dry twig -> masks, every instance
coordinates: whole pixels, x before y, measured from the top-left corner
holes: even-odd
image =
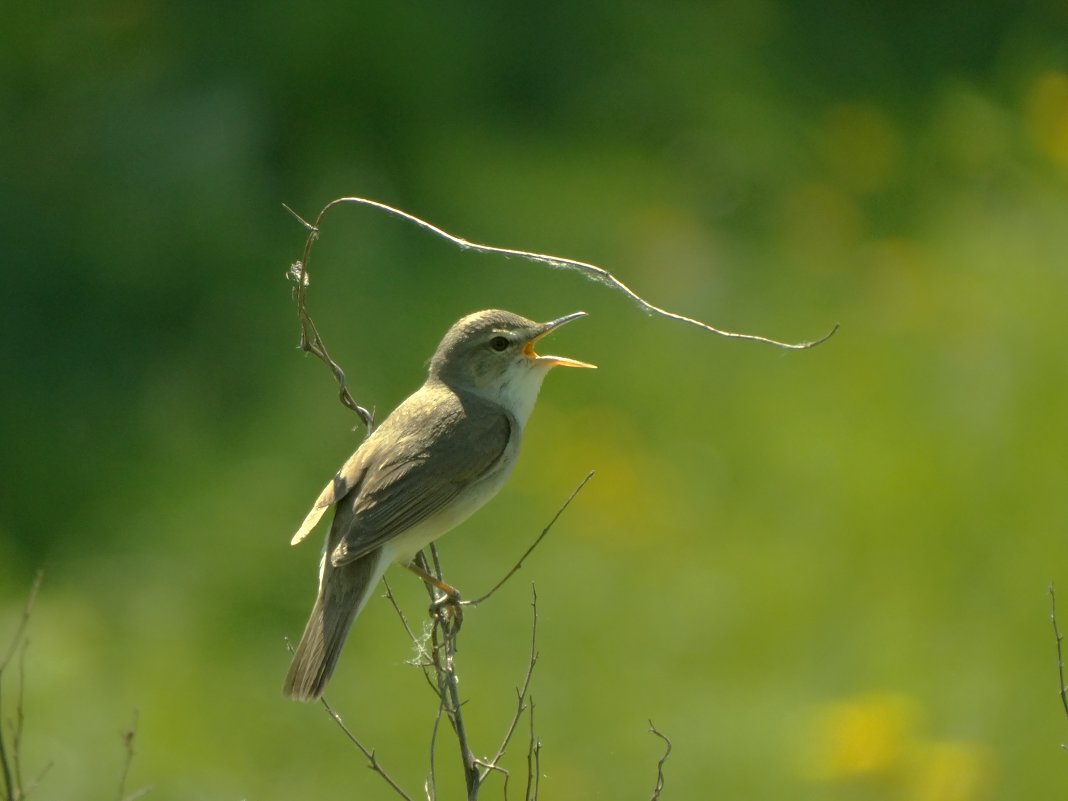
[[[354,746],[358,749],[368,762],[369,768],[379,775],[399,796],[409,801],[414,801],[381,766],[373,749],[367,749],[345,724],[339,715],[328,702],[324,696],[320,700],[324,709]]]
[[[507,792],[508,772],[499,764],[514,735],[523,712],[527,710],[530,685],[537,658],[537,592],[532,584],[532,617],[530,651],[527,668],[521,687],[517,687],[517,706],[494,757],[482,761],[475,757],[469,742],[459,697],[455,658],[463,606],[484,602],[521,568],[523,562],[544,538],[575,497],[594,474],[591,470],[575,488],[539,535],[518,561],[490,591],[472,602],[460,601],[449,597],[428,582],[426,588],[431,601],[432,623],[429,650],[420,646],[420,665],[438,696],[439,707],[430,742],[430,770],[425,786],[428,799],[433,799],[436,785],[434,757],[438,724],[442,712],[447,717],[457,738],[469,801],[477,798],[479,790],[490,773],[499,772],[505,776],[505,796]],[[430,545],[432,567],[422,552],[417,556],[416,563],[422,571],[442,580],[442,570],[436,546]],[[528,759],[537,759],[540,752],[540,742],[532,755],[528,753]],[[528,795],[531,790],[531,781],[528,775]],[[411,634],[411,630],[404,620],[405,629]],[[533,791],[537,793],[536,778]],[[421,661],[424,654],[428,657],[426,661]],[[396,604],[389,592],[395,608]]]
[[[432,727],[429,746],[428,776],[424,782],[424,790],[428,801],[436,801],[436,741],[444,708],[443,702],[439,700],[439,702]],[[427,675],[428,682],[430,680],[429,675]]]
[[[595,471],[591,470],[587,474],[575,488],[557,511],[553,517],[538,536],[504,577],[487,592],[473,600],[464,603],[474,606],[487,600],[499,589],[522,567],[523,563],[546,536],[557,520],[568,507],[572,501],[585,486],[593,476]]]
[[[11,725],[12,730],[10,752],[5,739],[3,713],[0,705],[0,769],[6,801],[22,801],[52,766],[47,764],[36,781],[27,788],[23,782],[21,768],[21,744],[25,721],[24,709],[25,657],[28,641],[26,634],[34,603],[44,574],[39,570],[33,582],[20,618],[6,653],[0,663],[0,704],[2,704],[2,681],[5,672],[18,652],[19,658],[18,688],[16,698],[15,720]]]
[[[526,673],[521,687],[517,688],[517,702],[516,709],[510,722],[500,745],[495,754],[490,760],[478,763],[482,769],[479,779],[480,783],[484,781],[491,771],[498,770],[503,771],[499,764],[515,732],[524,711],[528,708],[527,701],[531,680],[538,657],[537,646],[537,594],[535,586],[531,584],[531,634],[530,649]],[[507,772],[504,771],[506,778],[507,783]]]
[[[1059,629],[1056,614],[1056,596],[1054,586],[1051,581],[1048,590],[1051,604],[1050,619],[1055,638],[1059,684],[1059,694],[1066,716],[1068,716],[1068,688],[1065,683],[1064,663],[1062,643],[1063,636]],[[1068,745],[1062,744],[1063,749],[1068,750]]]
[[[384,596],[391,604],[409,638],[418,649],[420,646],[419,638],[416,636],[409,623],[406,616],[401,608],[392,592],[391,587],[387,578],[383,575]]]
[[[138,721],[138,713],[135,709],[131,726],[122,732],[122,737],[125,753],[124,765],[121,772],[117,798],[121,801],[136,801],[151,792],[151,785],[141,788],[128,795],[124,792],[130,768],[135,754],[134,745]]]
[[[527,757],[527,780],[524,797],[525,801],[537,801],[540,780],[540,761],[541,743],[535,733],[535,705],[532,698],[529,707],[529,733]]]
[[[829,339],[839,329],[837,323],[824,335],[814,340],[797,343],[789,343],[758,335],[725,330],[696,319],[661,308],[647,301],[607,270],[597,265],[563,257],[477,243],[448,232],[414,215],[376,200],[359,197],[343,197],[332,200],[322,208],[313,223],[308,222],[287,205],[282,205],[308,231],[301,259],[290,266],[286,275],[295,283],[293,292],[301,329],[300,348],[316,357],[329,367],[337,383],[339,400],[358,415],[370,433],[374,425],[373,412],[357,403],[348,390],[346,376],[339,364],[329,355],[318,329],[307,310],[306,295],[310,282],[308,267],[312,248],[319,235],[323,217],[334,207],[344,204],[357,204],[381,210],[410,222],[466,250],[519,258],[547,265],[554,268],[573,270],[624,295],[643,311],[696,327],[719,336],[763,343],[791,350],[809,349]]]
[[[397,783],[387,771],[382,767],[373,749],[367,748],[353,733],[346,725],[324,696],[319,699],[324,710],[348,739],[360,752],[368,762],[368,767],[377,774],[399,795],[407,801],[414,801]],[[295,648],[287,637],[285,643],[288,651],[292,654]]]
[[[650,801],[659,801],[664,785],[664,766],[672,750],[672,744],[670,739],[656,728],[650,719],[649,724],[649,732],[662,740],[665,744],[665,750],[657,764],[657,777],[653,792]]]
[[[286,205],[287,210],[303,224],[308,232],[301,261],[295,263],[289,268],[288,275],[295,283],[293,292],[301,329],[300,348],[324,362],[331,371],[338,385],[339,400],[348,408],[357,413],[366,427],[369,436],[374,426],[373,413],[356,402],[349,392],[345,375],[341,367],[329,354],[315,324],[306,308],[306,294],[310,281],[308,273],[308,263],[312,246],[318,235],[318,227],[323,215],[330,208],[329,204],[320,214],[313,226],[302,219]]]
[[[753,341],[793,350],[809,349],[824,342],[838,330],[836,323],[828,333],[814,340],[797,343],[787,343],[759,335],[735,332],[716,327],[702,321],[667,310],[650,303],[605,269],[597,265],[568,258],[522,250],[476,243],[458,236],[412,214],[375,200],[361,197],[344,197],[332,200],[319,213],[314,224],[307,223],[288,206],[284,206],[308,231],[302,260],[291,267],[290,272],[297,282],[298,307],[303,309],[303,297],[307,284],[307,265],[312,245],[319,233],[321,221],[326,213],[334,207],[343,204],[357,204],[381,210],[410,222],[464,250],[514,257],[548,265],[553,268],[573,270],[624,295],[643,311],[697,327],[718,336]],[[338,378],[341,389],[342,402],[359,413],[370,426],[370,420],[366,412],[352,403],[344,386],[344,376],[323,350],[321,354],[314,350],[314,344],[322,345],[313,326],[304,326],[306,317],[302,314],[303,331],[301,347],[325,360]],[[306,347],[306,334],[311,334],[311,347]]]
[[[468,801],[477,799],[480,782],[480,776],[477,761],[471,748],[461,708],[455,660],[457,649],[457,637],[462,619],[459,606],[444,593],[430,584],[425,585],[432,601],[433,622],[431,630],[431,647],[429,652],[435,677],[440,707],[452,727],[460,753]],[[432,544],[430,548],[434,565],[432,574],[440,580],[442,573],[436,549]],[[425,572],[431,572],[424,556],[421,552],[416,561]]]
[[[9,645],[8,650],[0,664],[0,677],[10,663],[15,653],[22,643],[31,615],[34,603],[43,578],[43,571],[38,571],[33,582],[21,616],[15,632]]]

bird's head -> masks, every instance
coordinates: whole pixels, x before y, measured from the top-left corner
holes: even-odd
[[[545,375],[555,366],[594,368],[591,364],[560,356],[536,354],[534,348],[537,341],[562,325],[585,316],[586,312],[576,312],[545,323],[538,323],[511,312],[500,310],[484,310],[465,316],[451,327],[439,345],[430,363],[430,376],[448,385],[469,390],[498,403],[511,411],[524,424],[530,413]]]

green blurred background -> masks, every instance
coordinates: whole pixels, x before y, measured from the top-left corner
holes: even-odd
[[[393,203],[471,239],[601,263],[654,302],[722,326],[797,341],[843,326],[825,346],[799,353],[723,339],[640,313],[623,298],[573,273],[466,252],[378,212],[348,207],[330,213],[312,260],[311,310],[360,401],[384,414],[423,380],[426,359],[450,322],[474,309],[499,305],[542,320],[582,308],[591,316],[554,337],[552,350],[599,364],[600,371],[553,373],[544,389],[514,478],[496,501],[442,543],[448,579],[472,596],[485,590],[525,548],[588,469],[598,473],[515,580],[490,604],[469,613],[461,641],[461,685],[476,751],[490,754],[510,715],[528,651],[530,582],[538,586],[540,662],[533,683],[546,798],[647,798],[661,750],[647,720],[674,739],[664,799],[902,799],[936,801],[1049,797],[1068,784],[1068,723],[1059,704],[1046,589],[1051,579],[1068,587],[1068,371],[1063,347],[1068,291],[1068,11],[1063,2],[464,3],[100,3],[8,7],[0,47],[0,231],[2,237],[0,642],[12,632],[35,570],[46,570],[27,653],[25,771],[55,762],[36,798],[113,798],[123,756],[119,732],[140,712],[130,787],[153,784],[152,799],[391,798],[321,710],[282,700],[286,637],[299,634],[312,599],[318,547],[287,542],[322,485],[360,440],[322,365],[296,351],[298,331],[285,270],[299,256],[305,233],[280,204],[311,217],[334,196],[360,194]],[[419,796],[435,705],[388,603],[376,599],[357,624],[329,694],[346,721],[413,795]],[[394,571],[391,581],[413,619],[426,611],[418,581]],[[452,742],[438,753],[443,798],[460,786]],[[512,746],[513,798],[525,777],[523,736]],[[14,673],[7,674],[4,710],[13,713]]]

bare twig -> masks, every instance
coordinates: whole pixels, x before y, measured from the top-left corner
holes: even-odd
[[[353,743],[369,763],[369,768],[378,774],[400,796],[408,801],[414,801],[395,781],[380,764],[374,751],[365,747],[357,737],[350,731],[341,718],[324,697],[320,701],[324,709],[349,740]]]
[[[314,225],[310,225],[287,206],[285,208],[304,225],[309,232],[300,266],[297,291],[302,297],[307,277],[307,263],[312,245],[319,232],[320,223],[327,211],[340,204],[358,204],[381,210],[410,222],[437,236],[441,237],[464,250],[514,257],[544,264],[554,268],[575,270],[587,277],[623,294],[643,311],[694,326],[713,334],[729,338],[753,341],[793,350],[808,349],[824,342],[838,330],[837,324],[827,333],[815,340],[798,343],[788,343],[757,335],[734,332],[715,327],[705,322],[663,309],[647,301],[605,269],[597,265],[558,256],[476,243],[448,232],[414,215],[376,200],[360,197],[343,197],[331,201],[320,212]],[[297,265],[293,265],[292,272],[297,272]]]
[[[54,762],[50,761],[38,772],[36,777],[23,790],[19,801],[26,801],[34,790],[41,784],[54,765]]]
[[[531,584],[531,639],[527,670],[521,687],[517,688],[517,702],[516,709],[510,722],[500,745],[495,754],[490,760],[480,763],[483,770],[480,776],[480,781],[484,781],[490,772],[497,769],[514,734],[523,713],[527,708],[527,699],[531,680],[538,657],[537,646],[537,594],[535,586]]]
[[[25,798],[27,791],[22,782],[21,767],[21,740],[24,724],[24,694],[26,639],[26,632],[34,604],[43,576],[43,571],[38,571],[33,582],[20,618],[6,653],[0,662],[0,705],[2,702],[2,685],[3,675],[16,653],[20,653],[19,664],[19,684],[16,699],[16,717],[12,727],[12,738],[10,754],[4,735],[4,724],[1,704],[0,707],[0,772],[2,776],[6,801],[13,801]]]
[[[19,651],[15,721],[12,730],[12,751],[15,756],[13,760],[13,768],[15,775],[15,786],[21,788],[19,798],[24,800],[28,793],[23,782],[21,762],[22,741],[25,725],[25,662],[29,644],[29,638],[25,637],[22,642]]]
[[[0,770],[2,770],[5,790],[4,801],[15,801],[17,797],[15,794],[15,784],[8,758],[3,740],[2,732],[0,732]]]
[[[138,719],[138,711],[135,709],[130,727],[122,732],[122,739],[125,753],[125,757],[120,775],[117,798],[121,801],[125,798],[126,794],[125,789],[130,767],[135,754],[134,745]]]
[[[527,780],[524,797],[526,801],[533,801],[537,799],[540,780],[540,759],[541,743],[535,733],[535,705],[532,698],[529,705],[529,735],[527,757]]]
[[[404,613],[400,608],[395,597],[392,592],[391,587],[386,576],[382,579],[385,591],[385,596],[392,606],[399,618],[402,625],[412,642],[418,646],[419,640],[411,628],[407,619]]]
[[[331,358],[314,322],[307,311],[306,304],[306,294],[310,281],[308,270],[308,263],[312,246],[318,235],[318,227],[324,214],[331,207],[329,205],[320,212],[314,225],[309,224],[287,206],[284,207],[305,226],[308,232],[301,261],[291,265],[287,275],[296,283],[293,292],[301,329],[300,348],[324,362],[331,371],[338,385],[339,400],[348,408],[356,412],[366,427],[368,436],[374,428],[373,413],[356,402],[349,392],[345,375],[338,363]]]
[[[439,702],[432,727],[429,745],[428,775],[424,784],[424,788],[428,801],[436,801],[436,742],[442,716],[444,709],[444,700],[439,698]]]
[[[136,735],[139,714],[135,709],[130,727],[121,733],[125,752],[125,758],[120,777],[117,798],[121,801],[135,801],[147,795],[151,790],[150,786],[143,787],[128,795],[124,792],[130,768],[135,754],[134,743]]]
[[[385,589],[385,596],[393,608],[412,644],[415,654],[407,663],[420,668],[429,688],[436,696],[438,691],[436,680],[432,676],[433,661],[429,654],[426,644],[429,638],[429,634],[425,632],[421,638],[415,634],[407,618],[394,595],[387,579],[383,576],[383,582]]]
[[[1055,638],[1059,684],[1059,694],[1066,716],[1068,716],[1068,689],[1065,682],[1063,650],[1062,646],[1063,636],[1059,629],[1056,614],[1056,595],[1054,586],[1051,581],[1048,589],[1050,600],[1050,619]],[[1068,750],[1068,745],[1062,744],[1063,749]]]
[[[671,752],[672,748],[671,740],[657,729],[650,719],[649,724],[649,731],[665,743],[665,750],[662,756],[657,763],[657,774],[656,783],[650,801],[659,801],[664,785],[664,766]]]
[[[351,742],[360,752],[368,762],[368,767],[376,773],[399,795],[407,801],[414,801],[396,782],[386,771],[379,762],[374,751],[365,747],[346,725],[324,696],[319,699],[322,706],[328,715]],[[292,654],[295,648],[287,637],[285,643],[288,651]]]
[[[430,559],[421,551],[413,562],[424,575],[424,581],[431,603],[430,647],[425,647],[413,633],[388,586],[386,594],[401,618],[405,629],[419,650],[420,658],[418,662],[438,698],[439,706],[431,736],[429,775],[423,786],[428,799],[432,801],[436,795],[435,753],[440,717],[444,713],[455,733],[460,752],[469,801],[477,798],[480,788],[491,772],[504,774],[504,793],[507,798],[508,772],[500,763],[517,729],[523,713],[527,710],[530,685],[537,660],[537,592],[532,584],[531,612],[532,616],[530,650],[526,672],[521,686],[516,688],[517,700],[515,711],[494,756],[487,760],[476,759],[470,745],[458,690],[458,678],[455,665],[458,632],[462,621],[463,606],[484,602],[519,570],[526,559],[593,475],[591,470],[575,488],[534,542],[511,569],[489,592],[472,602],[461,601],[446,594],[430,582],[434,579],[442,585],[442,567],[436,546],[432,542],[429,547]],[[527,794],[530,798],[531,780],[528,776]],[[538,759],[537,753],[528,754],[528,759]],[[534,752],[541,752],[539,743]],[[536,778],[533,789],[536,798]]]
[[[426,585],[432,604],[433,619],[430,654],[436,679],[438,696],[443,710],[455,734],[463,768],[468,801],[477,799],[480,782],[480,776],[476,759],[470,745],[462,712],[455,666],[455,657],[457,649],[457,636],[462,619],[459,605],[431,584]],[[431,543],[430,550],[433,562],[433,575],[440,580],[442,573],[436,547]],[[421,569],[429,573],[431,568],[421,552],[416,560]]]
[[[0,677],[10,663],[22,640],[29,622],[35,600],[43,578],[43,571],[38,571],[34,579],[19,622],[6,654],[0,664]]]
[[[489,591],[475,599],[464,603],[473,606],[477,605],[487,600],[499,589],[522,567],[523,563],[546,536],[557,520],[568,507],[572,501],[585,486],[593,476],[595,471],[591,470],[576,487],[564,502],[546,526],[511,569]]]
[[[52,768],[54,763],[50,761],[39,771],[37,776],[27,785],[23,783],[21,759],[22,739],[25,727],[25,685],[26,671],[25,662],[29,644],[29,637],[24,637],[19,652],[18,686],[16,708],[16,720],[12,728],[12,765],[15,775],[15,787],[19,789],[16,798],[20,801],[26,801],[34,790],[39,786],[44,778]]]
[[[0,770],[4,783],[5,796],[4,797],[5,801],[15,801],[16,776],[7,753],[7,749],[4,738],[2,714],[2,705],[0,705]],[[2,696],[0,696],[0,702],[2,702]]]

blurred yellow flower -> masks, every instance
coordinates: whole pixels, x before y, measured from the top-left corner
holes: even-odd
[[[972,801],[985,795],[992,782],[992,755],[984,748],[976,743],[962,742],[934,742],[924,747],[914,774],[911,778],[910,801]]]
[[[1032,135],[1042,152],[1062,168],[1068,168],[1068,74],[1060,72],[1047,72],[1040,76],[1032,86],[1028,111],[1028,121]]]
[[[816,713],[809,744],[811,749],[804,770],[812,779],[827,781],[853,777],[886,775],[898,768],[906,758],[920,714],[919,706],[912,698],[898,694],[875,694],[826,705]]]
[[[987,796],[993,784],[993,759],[988,749],[979,743],[963,741],[926,741],[920,737],[919,725],[922,720],[922,708],[916,700],[903,694],[882,693],[859,696],[821,706],[813,717],[803,768],[805,775],[812,780],[826,782],[864,781],[869,787],[878,788],[878,797],[918,801],[976,801]]]

